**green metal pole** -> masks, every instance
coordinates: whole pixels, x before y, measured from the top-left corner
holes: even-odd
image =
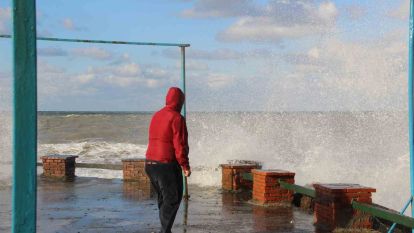
[[[411,199],[414,195],[414,120],[413,107],[414,109],[413,102],[413,78],[414,46],[414,40],[413,36],[414,30],[414,1],[412,0],[410,2],[410,9],[409,32],[409,61],[408,88],[408,92],[409,124],[409,139],[410,161],[410,187]],[[414,217],[414,212],[413,203],[411,203],[411,216]],[[414,233],[414,229],[411,231]]]
[[[37,149],[37,92],[36,79],[37,75],[36,62],[36,13],[35,0],[13,0],[13,48],[14,70],[14,103],[13,144],[13,166],[12,223],[12,232],[17,233],[28,233],[36,232],[36,180],[37,176],[36,171]]]
[[[181,70],[182,82],[181,87],[182,85],[182,90],[186,95],[186,77],[185,60],[185,47],[183,46],[181,46]],[[183,116],[186,117],[186,100],[185,100],[182,111]]]
[[[182,82],[181,86],[183,91],[185,95],[186,93],[186,83],[185,56],[185,46],[181,46],[181,78]],[[187,177],[183,175],[183,198],[187,200],[188,200],[189,196],[188,197]],[[182,111],[182,114],[185,118],[186,116],[186,101],[185,99]],[[187,95],[186,98],[187,100]]]

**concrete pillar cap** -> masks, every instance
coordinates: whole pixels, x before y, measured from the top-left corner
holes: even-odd
[[[317,183],[313,185],[315,189],[315,190],[319,190],[324,191],[330,193],[350,193],[369,192],[376,192],[376,189],[374,188],[362,186],[358,184],[335,183],[333,184],[323,184]]]

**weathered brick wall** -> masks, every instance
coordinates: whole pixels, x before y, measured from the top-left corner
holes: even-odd
[[[318,231],[325,232],[330,232],[337,228],[372,228],[372,223],[371,218],[362,215],[358,211],[354,211],[351,204],[353,200],[364,203],[372,203],[371,193],[376,191],[375,189],[361,186],[357,184],[314,184],[316,194],[314,211],[315,225]],[[354,221],[356,217],[359,221]]]
[[[256,164],[221,164],[222,170],[222,187],[224,190],[231,191],[237,191],[243,189],[252,189],[253,184],[252,181],[243,179],[242,177],[242,173],[251,173],[252,168],[253,169],[260,169],[262,165]]]
[[[253,200],[256,204],[265,205],[269,205],[286,203],[290,203],[293,198],[293,191],[288,190],[281,187],[278,181],[279,179],[284,181],[288,183],[294,184],[295,180],[294,179],[295,173],[287,171],[281,170],[262,170],[256,169],[252,170],[253,178]]]
[[[43,175],[46,177],[59,178],[64,179],[68,181],[70,181],[74,180],[75,176],[76,161],[75,160],[78,156],[56,155],[46,155],[48,156],[43,156],[41,157],[43,165]]]
[[[123,167],[123,180],[125,181],[124,188],[125,193],[131,196],[141,197],[152,196],[154,191],[149,178],[145,172],[145,159],[122,159]]]
[[[123,179],[126,181],[144,181],[149,180],[145,172],[145,159],[124,159],[123,161],[122,159],[123,169]]]

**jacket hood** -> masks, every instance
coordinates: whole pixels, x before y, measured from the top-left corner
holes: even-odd
[[[166,98],[166,106],[178,112],[180,112],[184,103],[185,97],[184,93],[182,92],[180,88],[175,87],[171,87],[168,92]]]

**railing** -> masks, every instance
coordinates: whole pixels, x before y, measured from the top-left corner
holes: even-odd
[[[371,214],[373,216],[399,224],[410,228],[414,228],[414,218],[409,217],[401,214],[397,212],[386,209],[382,207],[371,204],[361,203],[354,201],[352,203],[352,207],[355,209]]]
[[[279,185],[280,183],[281,187],[286,189],[296,191],[294,192],[299,193],[310,197],[315,198],[316,195],[315,190],[310,188],[293,184],[288,183],[281,180],[279,180]],[[253,175],[250,173],[241,173],[241,175],[244,180],[248,180],[253,181]]]
[[[279,180],[279,183],[281,187],[289,190],[293,190],[295,193],[299,193],[310,197],[314,198],[316,197],[316,193],[314,189],[298,185],[294,184],[292,184],[285,182],[281,180]]]
[[[352,201],[352,205],[353,209],[361,211],[369,214],[376,217],[407,227],[414,229],[414,218],[409,217],[395,211],[390,210],[380,206],[374,204],[370,204],[362,203],[356,201]],[[279,183],[282,188],[294,191],[296,193],[298,193],[314,198],[316,197],[316,192],[314,189],[294,184],[288,183],[282,180],[279,180]],[[253,175],[250,173],[241,173],[241,176],[243,179],[253,181]],[[395,226],[389,229],[392,231]]]
[[[245,180],[253,181],[253,177],[252,173],[241,173],[242,178]]]

